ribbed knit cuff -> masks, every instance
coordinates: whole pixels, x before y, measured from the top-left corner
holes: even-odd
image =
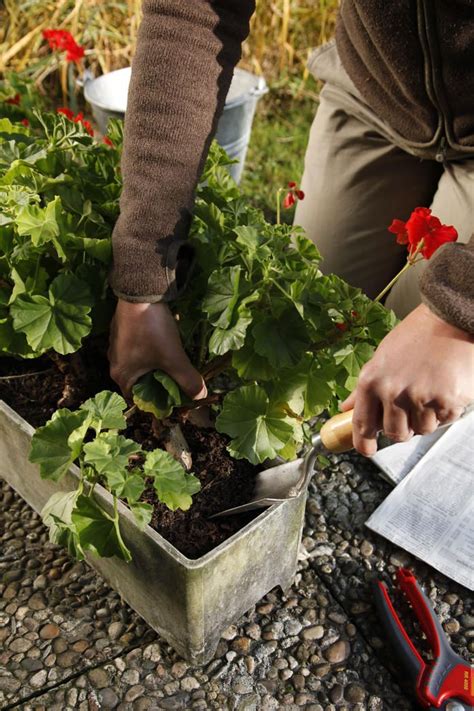
[[[122,300],[137,303],[148,303],[167,302],[175,300],[186,286],[191,270],[194,259],[194,251],[191,245],[184,240],[176,240],[170,243],[164,251],[163,239],[161,242],[161,249],[157,248],[155,269],[149,267],[145,275],[140,270],[134,273],[133,269],[122,266],[117,271],[115,261],[109,276],[109,283],[116,296]],[[125,285],[127,289],[123,289],[121,275],[126,274]],[[127,249],[125,258],[130,258],[130,253]],[[149,288],[150,294],[145,289],[145,281]]]
[[[420,280],[420,290],[423,302],[438,316],[447,322],[469,333],[474,335],[474,234],[468,244],[450,243],[443,245],[431,259]]]

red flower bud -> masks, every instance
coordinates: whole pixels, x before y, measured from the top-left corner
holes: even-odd
[[[114,147],[114,145],[112,141],[108,136],[104,136],[103,139],[103,143],[111,147]]]
[[[335,323],[336,328],[340,331],[343,332],[347,331],[348,327],[346,323],[342,322],[343,323]]]
[[[292,181],[291,180],[288,184],[288,187],[291,189],[296,188],[296,182]]]
[[[296,201],[293,192],[288,192],[285,197],[283,201],[283,208],[288,209],[294,205]]]
[[[295,190],[296,195],[299,200],[303,200],[305,196],[305,194],[302,190],[296,189],[298,190]]]
[[[21,97],[19,93],[18,93],[13,97],[9,98],[5,100],[5,103],[11,105],[19,105],[21,100]]]
[[[20,123],[26,127],[28,127],[30,124],[29,120],[27,118],[23,118]]]

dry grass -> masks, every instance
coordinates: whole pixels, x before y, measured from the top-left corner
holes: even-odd
[[[265,76],[269,82],[275,82],[282,78],[292,77],[305,79],[307,77],[306,62],[313,48],[329,39],[333,34],[339,0],[257,0],[257,11],[252,21],[252,30],[243,50],[244,63],[257,73]]]
[[[133,56],[140,17],[141,0],[4,0],[0,2],[0,72],[6,70],[25,71],[41,83],[49,74],[57,69],[56,59],[49,52],[42,38],[42,29],[59,28],[70,30],[77,40],[87,48],[86,63],[96,74],[127,66]],[[269,82],[277,82],[279,78],[297,77],[304,80],[306,60],[312,48],[328,38],[333,32],[338,0],[257,0],[257,12],[253,19],[251,36],[245,45],[243,63],[255,72],[264,74]]]

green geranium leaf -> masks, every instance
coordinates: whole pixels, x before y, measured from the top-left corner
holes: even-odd
[[[71,516],[77,535],[82,550],[90,552],[100,557],[111,557],[115,555],[127,562],[131,561],[131,555],[122,538],[118,521],[112,518],[90,497],[80,495]]]
[[[256,323],[252,330],[252,334],[255,340],[255,349],[258,354],[266,358],[274,368],[281,368],[295,365],[300,359],[304,351],[309,345],[307,334],[303,321],[294,313],[286,312],[277,320],[268,317]]]
[[[321,255],[315,245],[306,235],[297,233],[294,237],[294,244],[297,250],[302,257],[313,265],[313,264],[317,265],[321,259]]]
[[[133,515],[138,526],[143,531],[150,522],[152,518],[153,510],[153,506],[150,504],[142,502],[137,502],[130,506]]]
[[[61,544],[65,529],[71,531],[72,527],[72,512],[76,504],[80,491],[76,490],[67,492],[56,492],[50,497],[43,508],[40,513],[44,523],[49,529],[49,536],[52,543]]]
[[[81,236],[69,233],[64,239],[68,249],[72,249],[80,253],[84,253],[105,264],[109,265],[111,260],[112,252],[112,245],[110,239],[101,239]]]
[[[123,472],[129,464],[129,460],[132,455],[141,451],[140,445],[134,441],[112,432],[102,432],[92,441],[85,444],[83,448],[84,452],[84,461],[95,469],[98,474],[106,476],[108,481],[109,485],[113,487],[121,485]]]
[[[351,378],[356,379],[363,365],[372,357],[374,350],[373,346],[366,342],[361,342],[353,345],[349,344],[334,353],[334,357],[335,363],[343,367]]]
[[[145,487],[145,483],[141,475],[127,472],[127,475],[121,486],[115,486],[119,496],[125,498],[130,504],[138,501],[143,492]]]
[[[222,410],[216,421],[216,429],[232,438],[229,448],[231,455],[238,459],[245,458],[254,464],[261,463],[267,459],[273,459],[293,437],[295,431],[294,426],[282,408],[270,403],[268,396],[262,387],[254,384],[241,387],[230,393],[224,398]]]
[[[24,334],[14,331],[12,319],[7,316],[4,318],[0,318],[0,352],[22,357],[23,358],[31,358],[36,355],[28,345]]]
[[[238,351],[244,344],[248,327],[252,322],[252,317],[249,309],[242,306],[238,308],[238,317],[235,324],[226,329],[219,328],[215,328],[209,340],[209,352],[215,355],[223,355],[230,351]]]
[[[192,495],[196,493],[200,490],[200,482],[194,475],[186,473],[185,469],[170,455],[167,452],[157,449],[148,453],[146,459],[144,466],[144,473],[153,478],[155,490],[160,501],[172,510],[180,509],[185,510],[189,509],[192,503]]]
[[[318,415],[330,404],[333,398],[333,392],[330,383],[330,378],[333,374],[333,371],[325,370],[324,367],[319,367],[315,362],[309,370],[305,391],[305,400],[304,415],[305,419]]]
[[[296,459],[301,445],[300,441],[295,441],[291,440],[279,451],[278,456],[286,461],[292,461]]]
[[[27,205],[20,209],[17,215],[16,220],[17,229],[19,235],[28,235],[35,246],[41,245],[59,236],[59,228],[56,216],[56,210],[60,205],[60,198],[57,197],[44,208],[33,205]]]
[[[72,274],[60,274],[53,281],[50,287],[48,297],[38,295],[20,294],[11,305],[10,312],[12,316],[15,330],[20,331],[24,333],[31,348],[39,354],[51,349],[63,355],[74,352],[80,348],[83,339],[90,332],[92,323],[89,314],[91,307],[91,296],[88,286]]]
[[[174,409],[182,404],[182,397],[178,385],[166,374],[161,371],[157,370],[140,378],[133,388],[133,400],[139,409],[145,412],[149,412],[159,419],[167,418]]]
[[[56,411],[50,421],[45,425],[37,429],[32,438],[31,448],[29,458],[32,463],[39,464],[41,477],[58,481],[62,478],[80,453],[88,416],[88,412],[72,412],[65,408]]]
[[[97,434],[103,429],[124,429],[126,425],[126,420],[123,414],[127,407],[126,403],[123,397],[114,392],[105,390],[99,393],[94,397],[89,399],[82,404],[80,409],[89,413],[90,417],[90,426],[95,430]]]
[[[215,326],[225,329],[231,324],[234,310],[239,297],[239,291],[241,272],[241,266],[233,266],[235,267],[222,268],[212,273],[209,279],[208,284],[207,293],[202,306],[203,310],[208,314],[210,322]]]
[[[247,336],[247,340],[242,348],[232,353],[232,365],[236,370],[238,374],[242,379],[247,380],[263,381],[270,380],[275,377],[275,370],[270,364],[267,359],[256,353],[252,337]]]
[[[259,246],[261,242],[261,238],[258,230],[253,226],[238,226],[233,229],[237,236],[236,241],[243,246],[252,254],[256,251]]]
[[[333,396],[332,382],[336,373],[333,362],[320,363],[315,357],[307,354],[296,368],[280,371],[279,378],[272,391],[272,400],[288,404],[292,411],[303,416],[305,420],[321,413],[332,402]]]

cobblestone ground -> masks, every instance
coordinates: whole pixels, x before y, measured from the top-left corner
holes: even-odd
[[[364,528],[364,522],[391,489],[364,459],[352,455],[331,456],[331,468],[315,474],[311,486],[298,574],[290,591],[273,590],[224,634],[214,659],[206,666],[190,667],[136,615],[86,564],[73,562],[61,549],[49,543],[39,517],[5,484],[0,484],[0,707],[56,711],[187,709],[251,711],[306,708],[312,711],[408,711],[416,708],[413,700],[399,689],[373,608],[370,584],[374,572],[392,572],[397,564],[411,565],[432,601],[454,648],[471,661],[474,653],[474,614],[473,595]]]

